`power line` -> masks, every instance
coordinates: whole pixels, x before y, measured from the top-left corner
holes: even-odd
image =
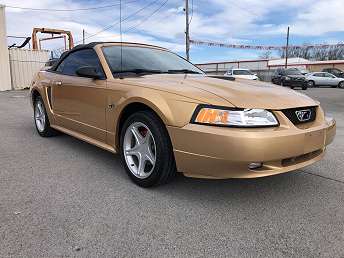
[[[85,41],[101,33],[110,29],[124,21],[128,20],[129,19],[152,5],[153,5],[159,0],[155,0],[146,5],[135,12],[129,15],[122,19],[120,17],[120,20],[113,23],[103,28],[97,32],[85,38]],[[65,47],[61,47],[61,48],[54,49],[53,51],[57,51],[62,49]],[[82,40],[78,40],[80,41],[75,42],[75,44],[78,44],[82,42]]]
[[[150,14],[147,16],[145,18],[135,25],[131,27],[124,31],[127,32],[135,29],[141,25],[153,16],[158,12],[167,4],[169,0],[164,1],[157,9],[156,9]]]
[[[194,0],[192,0],[191,5],[191,17],[189,21],[189,26],[191,23],[193,18],[194,10]]]
[[[129,15],[124,18],[105,27],[99,31],[95,33],[90,35],[91,36],[86,37],[86,40],[99,34],[110,29],[124,21],[128,20],[129,19],[152,5],[153,5],[159,0],[154,0],[156,1],[151,2],[135,12]]]
[[[232,5],[243,11],[244,11],[249,14],[251,14],[256,17],[256,18],[260,16],[260,15],[255,12],[254,12],[250,9],[245,8],[239,5],[234,1],[231,1],[231,5]]]
[[[121,3],[117,3],[115,4],[108,5],[93,7],[86,8],[68,9],[56,9],[40,8],[22,7],[19,6],[5,5],[6,8],[16,9],[34,11],[38,11],[57,12],[65,12],[84,11],[93,10],[109,8],[117,6],[121,5],[119,4]],[[127,4],[130,3],[140,1],[138,0],[134,0],[132,1],[126,2]]]

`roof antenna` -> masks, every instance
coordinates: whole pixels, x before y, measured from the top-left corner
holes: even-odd
[[[120,7],[119,5],[120,9],[120,79],[123,79],[122,73],[123,71],[123,58],[122,60],[123,54],[123,45],[122,28],[122,0],[120,0]]]

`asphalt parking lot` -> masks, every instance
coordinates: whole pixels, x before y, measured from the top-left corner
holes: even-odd
[[[40,138],[33,127],[32,111],[27,98],[28,91],[0,92],[0,257],[66,257],[70,256],[89,257],[103,256],[112,257],[170,257],[174,256],[257,257],[344,257],[344,89],[316,88],[304,92],[320,101],[327,112],[337,119],[337,135],[324,160],[302,170],[272,177],[248,180],[203,180],[186,178],[180,175],[173,183],[155,189],[142,189],[130,182],[121,165],[117,156],[66,135],[50,138]]]

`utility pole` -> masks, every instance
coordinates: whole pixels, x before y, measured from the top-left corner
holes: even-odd
[[[84,28],[82,32],[83,44],[85,44],[85,32]]]
[[[287,38],[285,52],[285,67],[287,70],[288,62],[288,55],[289,39],[289,31],[290,29],[288,25],[287,34]]]
[[[186,28],[185,32],[186,48],[186,58],[189,62],[190,57],[189,53],[190,49],[190,43],[189,26],[189,0],[185,0],[185,6]]]

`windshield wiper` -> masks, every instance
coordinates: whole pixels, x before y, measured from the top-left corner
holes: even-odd
[[[128,70],[116,71],[112,73],[117,74],[130,73],[139,74],[159,74],[164,72],[160,70],[141,69],[130,69],[132,70]]]
[[[200,74],[202,73],[192,70],[186,69],[182,69],[176,70],[178,69],[174,70],[174,69],[172,70],[168,70],[168,73],[172,73],[171,74],[175,73],[178,74],[176,73],[191,74]]]

